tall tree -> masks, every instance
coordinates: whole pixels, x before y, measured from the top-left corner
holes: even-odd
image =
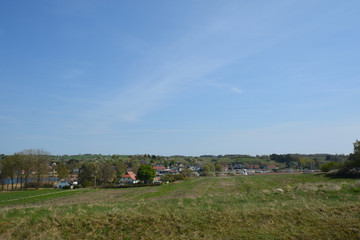
[[[222,172],[223,168],[223,165],[221,163],[217,162],[215,164],[215,171],[218,172]]]
[[[96,186],[97,180],[101,177],[100,164],[99,162],[95,162],[92,165],[93,169],[94,183],[95,188]]]
[[[137,172],[139,168],[138,164],[137,164],[136,160],[132,159],[131,162],[132,171],[135,172]]]
[[[58,176],[61,180],[61,178],[65,178],[68,177],[69,173],[69,172],[65,164],[63,163],[61,163],[58,168]]]
[[[93,180],[94,170],[92,164],[84,162],[79,169],[79,183],[85,187],[90,185]]]
[[[47,171],[48,170],[47,165],[49,161],[49,157],[50,153],[44,150],[40,149],[37,149],[33,152],[35,152],[35,155],[33,165],[37,184],[37,188],[39,188],[40,184],[41,178]]]
[[[118,179],[122,177],[125,173],[127,169],[127,165],[121,160],[115,164],[117,164],[116,172],[116,176]]]
[[[23,171],[25,160],[24,156],[22,154],[16,153],[14,154],[15,168],[15,172],[17,181],[17,185],[20,181],[20,189],[24,188],[23,187]]]
[[[102,162],[100,166],[102,184],[107,183],[111,183],[114,179],[116,176],[114,168],[109,162]]]
[[[350,165],[352,165],[354,167],[360,167],[360,141],[358,140],[356,140],[353,144],[354,148],[353,153],[350,154],[348,159],[350,160]]]
[[[14,189],[14,180],[16,167],[15,165],[14,156],[6,156],[2,161],[1,167],[1,171],[3,176],[4,177],[9,179],[11,183],[11,189]]]

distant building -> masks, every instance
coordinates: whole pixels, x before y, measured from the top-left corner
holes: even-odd
[[[247,167],[243,164],[237,163],[233,165],[232,169],[242,169]]]
[[[74,186],[73,182],[63,179],[62,179],[56,184],[58,185],[56,185],[58,189],[61,189],[65,187],[65,186],[71,188],[69,189],[73,189],[73,184]]]
[[[165,167],[163,166],[154,166],[153,169],[158,173],[165,170]]]
[[[134,184],[138,183],[140,181],[136,179],[136,175],[131,171],[126,172],[124,175],[123,175],[119,181],[119,185]]]

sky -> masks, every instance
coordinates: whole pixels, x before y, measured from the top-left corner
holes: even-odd
[[[80,0],[69,1],[57,0],[5,0],[0,2],[0,153],[9,154],[32,148],[44,149],[53,154],[153,154],[157,155],[248,154],[320,153],[347,154],[353,151],[353,142],[360,137],[360,1],[276,0],[272,1],[190,0],[173,1],[163,0],[150,1]]]

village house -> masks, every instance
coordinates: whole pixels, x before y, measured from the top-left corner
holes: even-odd
[[[148,165],[148,162],[145,160],[141,160],[140,163],[140,165]]]
[[[268,165],[267,168],[270,169],[277,169],[277,166],[275,165]]]
[[[165,170],[165,167],[163,166],[154,166],[153,168],[157,173],[161,172]]]
[[[135,184],[139,182],[140,181],[136,179],[136,175],[131,171],[126,172],[124,175],[123,175],[119,181],[119,185]]]
[[[57,184],[56,187],[59,189],[63,189],[64,187],[67,188],[73,189],[74,184],[73,183],[72,181],[69,181],[65,179],[61,179]]]

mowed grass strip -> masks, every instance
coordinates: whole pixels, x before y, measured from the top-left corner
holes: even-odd
[[[69,196],[77,193],[82,190],[70,190],[50,189],[42,189],[38,190],[17,191],[5,192],[0,192],[0,206],[10,206],[20,204],[26,204],[40,202],[48,200],[65,196]]]
[[[198,178],[183,182],[156,187],[106,190],[92,190],[71,196],[62,197],[60,206],[57,199],[34,203],[29,207],[8,207],[0,210],[0,239],[359,239],[360,205],[359,180],[339,179],[328,179],[319,175],[274,175],[270,176],[246,176]],[[276,188],[282,188],[284,192],[276,192]]]

